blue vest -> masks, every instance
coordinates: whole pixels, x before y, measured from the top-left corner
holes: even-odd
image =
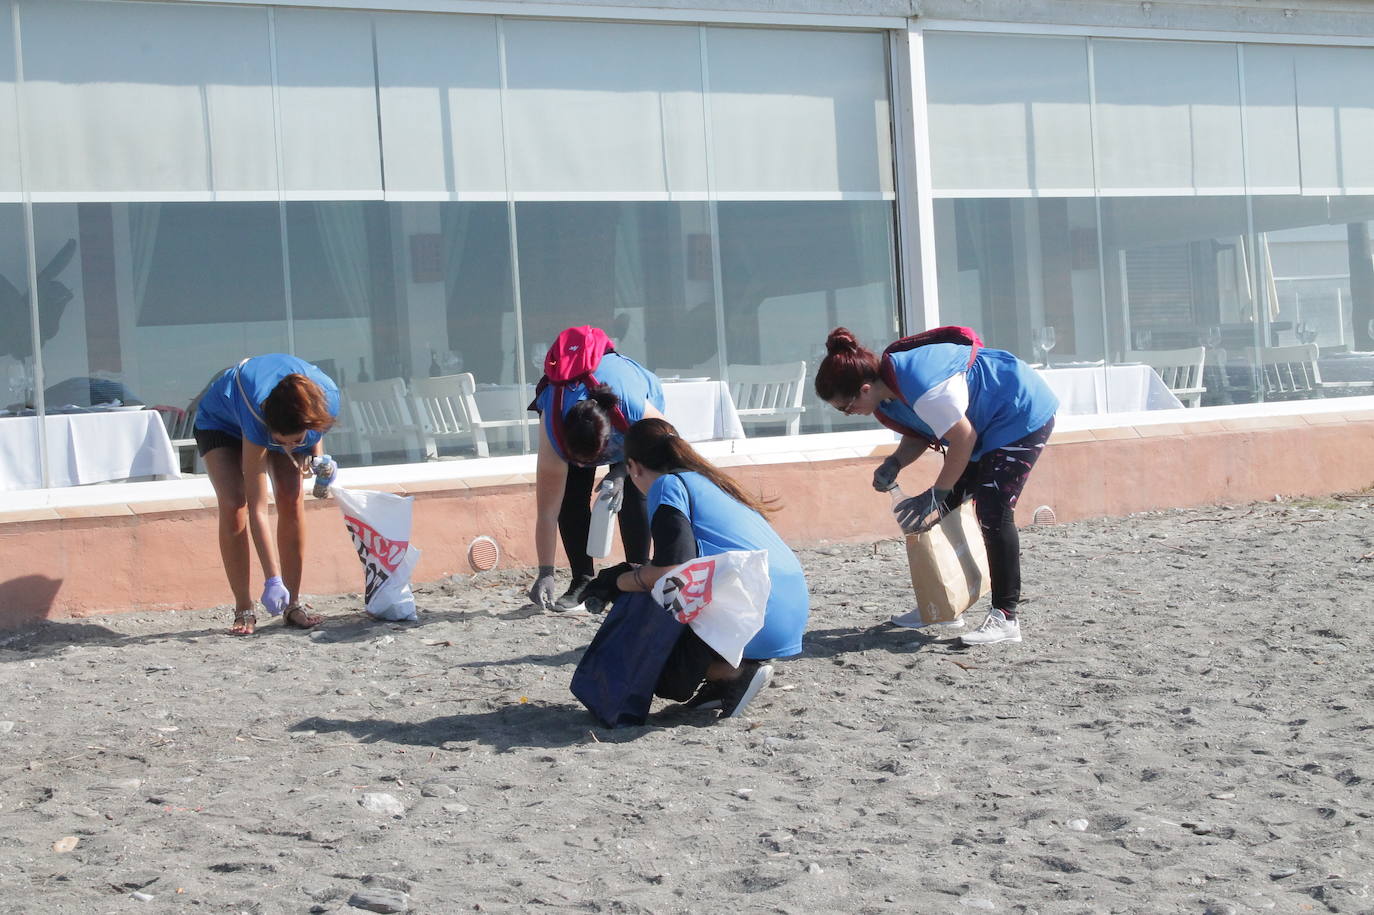
[[[910,406],[932,388],[966,369],[969,398],[967,416],[978,435],[970,460],[977,460],[987,453],[1015,442],[1038,430],[1053,417],[1059,406],[1058,399],[1038,373],[1009,352],[986,348],[980,349],[972,365],[967,365],[971,348],[966,345],[942,343],[923,346],[887,356],[901,396],[879,403],[878,411],[898,425],[905,426],[934,440],[939,439]]]
[[[763,627],[744,648],[745,659],[762,659],[791,656],[800,653],[810,608],[809,593],[802,568],[795,555],[761,514],[741,503],[696,472],[682,471],[679,475],[665,474],[653,483],[646,497],[649,517],[653,517],[660,505],[670,505],[690,519],[700,556],[709,556],[735,550],[768,550],[771,588]]]
[[[644,417],[644,404],[649,403],[661,412],[665,409],[661,383],[655,375],[631,359],[614,352],[605,354],[593,374],[596,380],[607,385],[619,398],[622,411],[631,425]],[[558,447],[558,436],[554,434],[551,406],[553,402],[554,390],[551,384],[543,390],[534,401],[533,408],[540,413],[549,441],[560,458],[571,463]],[[599,457],[598,464],[614,464],[623,460],[623,431],[613,428],[605,450]],[[588,398],[586,388],[582,383],[573,382],[564,387],[563,408],[564,417],[578,403]]]
[[[302,374],[318,385],[324,393],[329,414],[337,418],[340,406],[340,395],[336,384],[317,366],[288,354],[269,354],[250,358],[241,365],[227,370],[214,380],[204,393],[199,403],[194,428],[221,431],[277,452],[285,452],[284,448],[272,441],[270,432],[254,413],[262,414],[262,403],[282,379],[291,374]],[[323,435],[317,429],[307,432],[303,446],[294,449],[294,453],[309,452]]]

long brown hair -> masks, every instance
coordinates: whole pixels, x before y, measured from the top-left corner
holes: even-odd
[[[827,355],[820,364],[814,383],[815,391],[822,400],[829,402],[838,397],[852,398],[857,396],[864,384],[871,384],[879,379],[880,359],[874,352],[862,346],[852,332],[843,327],[836,327],[828,336],[826,342]]]
[[[587,389],[587,397],[573,406],[564,417],[564,437],[569,453],[565,458],[582,463],[594,463],[605,449],[613,429],[611,418],[619,403],[619,399],[609,385],[603,383]]]
[[[699,473],[736,500],[762,514],[770,514],[779,510],[776,499],[755,496],[742,489],[739,484],[710,463],[677,433],[670,423],[660,418],[645,418],[633,424],[626,434],[624,441],[625,458],[634,460],[648,469],[660,473],[667,473],[678,470],[687,470]]]
[[[335,422],[334,417],[330,415],[325,394],[317,384],[302,374],[292,373],[282,379],[262,403],[262,417],[270,431],[284,435],[295,435],[305,431],[327,431]]]

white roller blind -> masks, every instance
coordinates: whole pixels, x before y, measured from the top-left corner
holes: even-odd
[[[263,10],[137,3],[103,4],[47,0],[20,4],[30,188],[37,194],[52,193],[77,197],[113,192],[125,196],[210,198],[212,191],[256,195],[274,194],[277,186],[271,101],[267,16]]]
[[[1330,48],[1300,47],[1293,49],[1297,103],[1297,116],[1303,192],[1319,194],[1374,194],[1374,48]]]
[[[529,198],[545,194],[662,198],[670,195],[701,196],[707,191],[699,32],[697,27],[509,20],[504,22],[507,80],[506,105],[512,192]]]
[[[282,159],[282,188],[287,199],[379,199],[382,191],[381,162],[370,15],[364,13],[279,9],[274,12]]]
[[[816,199],[884,197],[892,194],[891,131],[885,41],[880,34],[789,30],[711,28],[707,30],[709,105],[714,190],[720,198]]]
[[[1086,39],[1076,38],[934,34],[924,38],[933,189],[944,196],[1091,195],[1093,186],[1092,150]]]
[[[1103,194],[1243,194],[1244,182],[1236,46],[1227,44],[1095,39],[1093,43],[1099,185]]]
[[[1273,45],[1243,45],[1246,129],[1249,140],[1246,144],[1247,184],[1251,194],[1295,194],[1299,192],[1302,180],[1299,158],[1298,127],[1296,112],[1296,78],[1293,48]]]
[[[0,6],[0,201],[15,199],[21,188],[20,179],[20,165],[18,152],[17,113],[14,88],[15,68],[13,45],[12,23],[6,7]]]
[[[501,118],[500,79],[496,19],[482,16],[410,14],[377,14],[375,21],[385,186],[389,199],[450,199],[504,197],[505,191]]]

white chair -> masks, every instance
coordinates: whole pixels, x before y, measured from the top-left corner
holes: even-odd
[[[729,365],[727,369],[730,392],[741,422],[747,426],[782,422],[786,427],[787,435],[799,434],[801,416],[805,409],[802,403],[807,364],[803,361],[797,362],[763,365]]]
[[[427,456],[436,457],[441,440],[470,440],[478,457],[487,457],[491,454],[486,430],[503,429],[517,429],[533,420],[503,415],[499,418],[485,418],[478,399],[488,399],[489,413],[499,405],[504,407],[503,414],[512,413],[510,406],[486,397],[487,392],[478,393],[474,377],[470,372],[412,380],[411,391],[416,413],[425,427]],[[504,389],[504,396],[513,403],[514,389]]]
[[[1203,373],[1206,356],[1206,348],[1202,346],[1169,350],[1129,351],[1124,354],[1124,362],[1137,362],[1149,365],[1160,377],[1164,383],[1185,407],[1198,407],[1201,403],[1201,398],[1207,389],[1203,382]]]
[[[384,380],[352,383],[343,392],[349,424],[348,431],[357,436],[357,441],[363,463],[371,463],[373,450],[392,450],[397,443],[410,461],[420,460],[424,452],[425,427],[414,417],[407,395],[405,381],[399,377]],[[379,442],[394,446],[386,448],[379,447]]]
[[[1284,399],[1322,397],[1324,387],[1318,367],[1319,347],[1314,343],[1262,348],[1246,347],[1245,357],[1252,367],[1259,388],[1267,399]]]
[[[194,423],[198,407],[199,395],[197,395],[185,410],[175,407],[158,405],[150,408],[158,412],[173,447],[177,451],[178,461],[184,472],[199,472],[200,462],[194,437]],[[191,455],[188,462],[187,454]]]

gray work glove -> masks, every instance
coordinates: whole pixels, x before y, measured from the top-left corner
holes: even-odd
[[[872,483],[874,489],[879,492],[887,492],[892,489],[901,470],[902,466],[895,455],[890,455],[882,461],[880,465],[874,471]]]
[[[949,490],[936,489],[932,487],[918,495],[902,501],[894,507],[894,513],[901,529],[906,533],[921,533],[934,527],[946,514],[945,500],[949,494]]]
[[[555,593],[555,575],[553,566],[539,566],[538,575],[528,594],[528,598],[532,604],[543,609],[552,609],[556,598]]]
[[[609,496],[612,513],[618,513],[623,502],[625,481],[627,471],[625,465],[621,463],[613,466],[600,483],[597,497]]]

